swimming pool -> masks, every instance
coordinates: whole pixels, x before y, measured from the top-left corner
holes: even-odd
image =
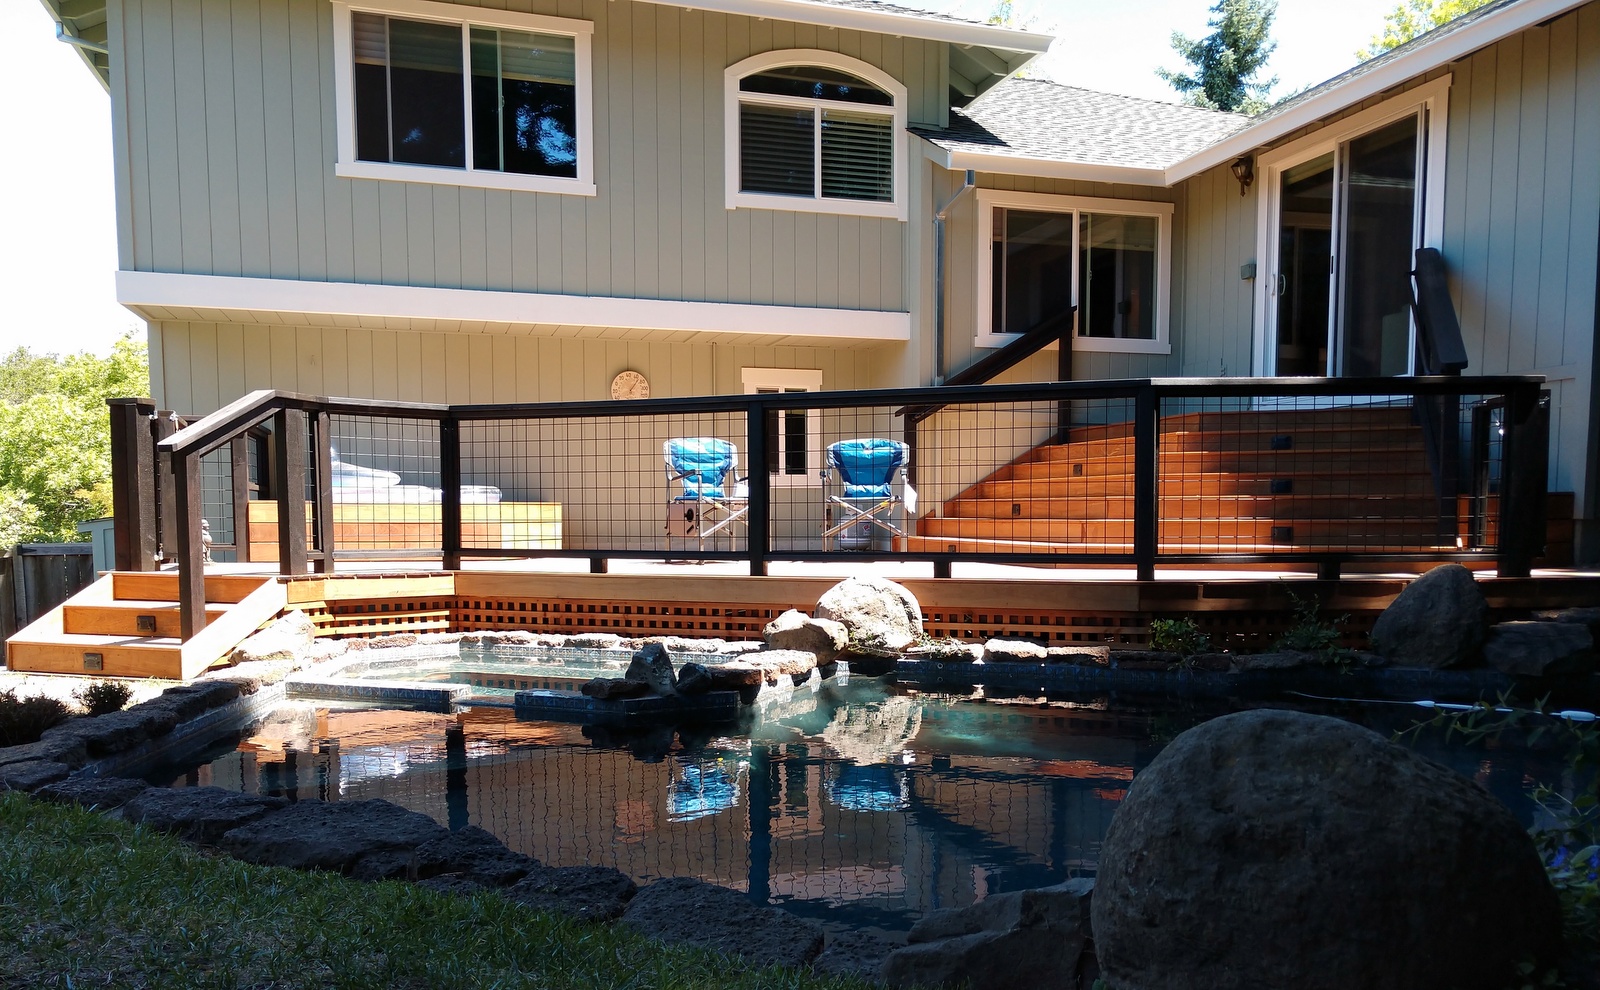
[[[834,928],[860,928],[898,937],[928,910],[969,904],[989,894],[1094,875],[1101,839],[1133,778],[1182,729],[1240,706],[1230,703],[1120,694],[994,696],[979,688],[921,688],[858,678],[800,691],[736,725],[662,725],[623,729],[532,719],[502,704],[465,704],[447,713],[322,702],[291,702],[181,766],[157,768],[147,775],[152,783],[177,786],[208,784],[257,793],[342,800],[380,797],[424,813],[453,828],[481,825],[513,848],[553,865],[612,865],[641,882],[685,874],[733,887]],[[1487,785],[1527,823],[1536,811],[1524,792],[1526,781],[1558,779],[1557,757],[1514,747],[1466,748],[1436,733],[1417,740],[1418,748]],[[1403,707],[1342,705],[1327,711],[1389,733],[1428,713]]]

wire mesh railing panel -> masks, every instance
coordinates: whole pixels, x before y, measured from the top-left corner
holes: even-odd
[[[1194,398],[1164,405],[1158,428],[1159,546],[1163,554],[1407,554],[1457,551],[1466,545],[1457,474],[1470,429],[1469,405],[1452,396],[1368,395],[1338,396],[1258,396]]]
[[[924,422],[918,429],[918,475],[924,503],[915,527],[925,549],[945,552],[1126,554],[1133,550],[1134,439],[1132,398],[1095,399],[1066,401],[950,405]]]
[[[232,460],[231,450],[225,446],[201,457],[202,516],[206,521],[213,546],[212,559],[218,562],[231,562],[240,559],[237,552],[233,547],[242,522],[247,529],[247,522],[234,519]]]
[[[442,544],[442,508],[440,428],[434,419],[336,415],[329,417],[333,543],[336,556],[437,555]],[[463,502],[490,494],[463,489]],[[313,455],[307,467],[313,470],[317,460]]]
[[[743,411],[699,414],[511,419],[463,422],[461,426],[462,476],[464,485],[495,486],[501,494],[500,506],[475,510],[463,503],[462,548],[469,550],[574,550],[598,553],[673,554],[695,557],[744,553],[748,546],[748,449]]]

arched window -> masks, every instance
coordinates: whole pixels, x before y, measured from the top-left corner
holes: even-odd
[[[762,208],[905,218],[905,88],[881,70],[838,53],[801,50],[767,53],[747,59],[727,69],[727,208]]]

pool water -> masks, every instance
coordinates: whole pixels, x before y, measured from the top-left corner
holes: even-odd
[[[431,816],[452,828],[480,825],[517,850],[552,865],[596,864],[616,867],[641,882],[686,874],[733,887],[835,929],[859,928],[898,937],[929,910],[970,904],[990,894],[1094,875],[1102,838],[1132,779],[1183,729],[1236,708],[1224,702],[1100,695],[993,697],[976,688],[923,689],[860,679],[797,695],[741,726],[616,729],[532,720],[503,706],[467,705],[450,714],[293,701],[184,766],[156,769],[147,778],[161,785],[215,785],[255,793],[340,800],[381,797]],[[1529,824],[1536,812],[1526,793],[1529,781],[1560,779],[1559,755],[1508,747],[1468,748],[1433,731],[1413,741],[1425,753],[1483,782]],[[1429,714],[1406,706],[1347,705],[1325,710],[1390,734]]]

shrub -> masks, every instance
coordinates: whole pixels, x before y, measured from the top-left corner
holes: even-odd
[[[1325,623],[1320,617],[1320,602],[1314,597],[1303,598],[1289,590],[1295,622],[1274,645],[1274,649],[1314,653],[1334,654],[1340,651],[1339,643],[1340,637],[1338,626],[1349,619],[1347,613]]]
[[[38,741],[44,731],[67,720],[71,716],[68,707],[61,701],[41,695],[27,698],[18,698],[13,690],[0,691],[0,746],[21,745]]]
[[[1188,656],[1203,652],[1210,647],[1209,637],[1198,628],[1192,618],[1186,617],[1181,619],[1155,619],[1150,623],[1151,645],[1154,650]]]
[[[75,691],[74,696],[91,717],[121,711],[132,697],[133,689],[125,683],[113,681],[97,681]]]

